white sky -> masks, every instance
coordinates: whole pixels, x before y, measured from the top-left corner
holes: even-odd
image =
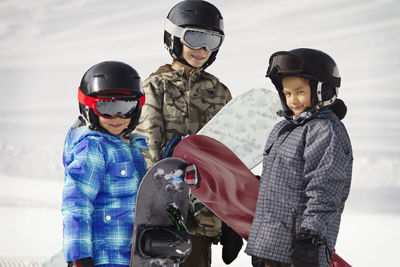
[[[215,63],[207,70],[215,75],[230,88],[234,96],[251,88],[260,87],[274,88],[264,76],[270,54],[279,50],[288,50],[298,47],[310,47],[320,49],[330,54],[338,64],[342,78],[340,96],[348,106],[348,115],[344,120],[351,137],[355,154],[355,169],[361,172],[367,168],[383,171],[385,176],[378,179],[379,171],[361,179],[355,175],[354,185],[387,184],[386,178],[400,186],[396,173],[400,170],[400,124],[397,119],[400,114],[399,104],[400,92],[397,87],[399,80],[397,72],[400,68],[400,2],[395,0],[356,0],[320,1],[316,0],[228,1],[212,1],[221,11],[224,17],[226,38]],[[110,1],[66,1],[50,0],[28,1],[1,0],[0,5],[0,88],[3,98],[0,112],[14,115],[0,118],[3,130],[0,134],[0,142],[6,144],[28,139],[43,140],[50,146],[62,143],[66,130],[78,113],[76,97],[76,91],[83,73],[92,65],[105,60],[119,60],[124,61],[136,68],[144,79],[161,64],[172,62],[163,44],[163,23],[168,11],[177,1],[132,0]]]

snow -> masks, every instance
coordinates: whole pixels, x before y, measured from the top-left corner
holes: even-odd
[[[62,247],[62,220],[60,211],[62,186],[61,180],[53,181],[7,176],[1,176],[0,199],[0,214],[6,219],[0,220],[0,267],[8,259],[12,258],[17,259],[20,263],[25,259],[29,264],[46,260],[60,251]],[[342,223],[336,247],[337,253],[354,266],[392,266],[397,259],[397,243],[400,238],[400,233],[397,229],[400,224],[400,213],[379,213],[368,211],[361,212],[356,208],[351,207],[352,199],[349,199],[349,207],[345,211],[342,218]],[[213,266],[219,267],[226,266],[221,259],[222,246],[213,244],[212,258]],[[237,267],[250,266],[251,258],[244,253],[245,244],[238,257],[230,266]],[[35,266],[26,264],[21,266]]]
[[[77,88],[84,72],[91,66],[103,60],[121,60],[133,65],[144,79],[160,65],[172,61],[162,42],[162,29],[165,16],[175,1],[135,0],[108,1],[2,0],[0,6],[0,88],[1,95],[0,120],[0,213],[3,217],[0,221],[0,266],[34,266],[61,250],[62,220],[60,208],[63,172],[61,151],[65,134],[78,113],[76,98]],[[314,47],[330,53],[338,63],[342,79],[340,96],[348,106],[348,113],[344,121],[351,137],[354,153],[354,166],[352,187],[343,217],[336,250],[354,266],[394,266],[396,261],[400,220],[400,126],[398,122],[400,93],[398,89],[400,62],[400,2],[396,0],[343,0],[331,1],[305,0],[238,1],[211,0],[223,12],[226,36],[216,61],[208,70],[228,86],[234,97],[252,88],[274,88],[265,77],[268,58],[272,52],[300,47]],[[213,266],[223,266],[220,246],[213,246]],[[231,266],[250,266],[250,258],[242,252],[239,257]]]
[[[342,218],[342,223],[336,247],[336,252],[353,266],[394,266],[394,263],[397,262],[396,244],[400,237],[400,232],[396,230],[400,224],[400,215],[368,213],[346,212]],[[240,257],[228,266],[236,267],[251,266],[251,261],[249,256],[243,253],[243,247],[239,256]],[[226,266],[221,259],[222,246],[218,245],[213,247],[213,266]]]

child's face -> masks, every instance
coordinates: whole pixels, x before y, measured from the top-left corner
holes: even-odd
[[[197,49],[192,49],[188,47],[185,45],[183,45],[182,57],[192,66],[196,68],[198,68],[204,65],[204,64],[209,58],[211,54],[211,51],[208,51],[203,48]]]
[[[283,92],[286,99],[286,103],[289,108],[294,114],[294,115],[298,115],[304,112],[307,107],[311,107],[311,90],[308,79],[301,77],[291,76],[287,76],[282,79]]]
[[[125,119],[118,117],[110,119],[109,119],[99,116],[99,122],[100,126],[107,130],[107,131],[113,135],[119,135],[123,130],[127,128],[131,120],[129,117],[129,119]]]

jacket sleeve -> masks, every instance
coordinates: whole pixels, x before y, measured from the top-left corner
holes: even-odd
[[[153,165],[160,160],[160,155],[161,146],[165,141],[165,130],[163,114],[163,94],[162,85],[161,81],[156,81],[154,77],[150,76],[147,80],[144,81],[144,89],[146,97],[146,102],[142,109],[142,112],[139,123],[135,131],[137,133],[143,135],[147,137],[148,151],[142,151],[149,169]]]
[[[101,182],[104,176],[105,170],[105,162],[102,149],[100,143],[86,138],[79,142],[73,149],[67,160],[64,164],[65,170],[64,184],[62,202],[62,208],[64,229],[63,236],[63,244],[65,257],[68,262],[74,260],[88,257],[92,257],[92,222],[91,215],[94,209],[93,203],[99,191]]]
[[[309,127],[305,140],[304,159],[305,164],[304,171],[305,183],[306,205],[301,226],[308,229],[322,237],[326,235],[327,226],[334,216],[342,212],[345,199],[347,198],[348,190],[344,189],[350,185],[351,175],[348,170],[352,160],[351,148],[346,146],[343,142],[338,125],[329,120],[319,120],[320,122]]]
[[[225,97],[226,101],[224,104],[226,104],[230,101],[232,100],[232,96],[230,91],[227,86],[226,86],[222,83],[220,83],[223,88],[225,89],[226,95]]]

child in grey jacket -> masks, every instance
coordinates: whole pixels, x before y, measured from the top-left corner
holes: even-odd
[[[289,51],[281,51],[273,54],[270,59],[267,74],[275,86],[281,99],[283,110],[279,113],[286,118],[277,124],[272,131],[265,146],[262,172],[255,216],[247,244],[246,253],[252,256],[253,266],[282,266],[309,267],[330,266],[344,206],[350,190],[353,156],[350,140],[342,121],[346,113],[346,107],[343,101],[337,98],[340,79],[336,63],[330,56],[319,50],[300,48]]]

